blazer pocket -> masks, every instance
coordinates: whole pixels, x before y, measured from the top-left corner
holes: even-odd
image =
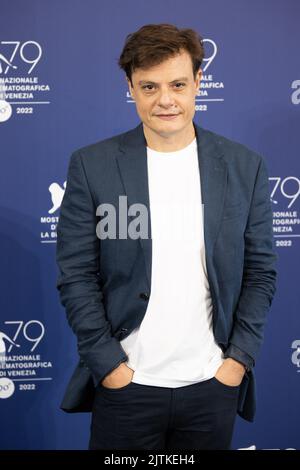
[[[222,220],[232,219],[241,215],[242,211],[242,206],[241,202],[235,204],[226,206],[224,208]]]

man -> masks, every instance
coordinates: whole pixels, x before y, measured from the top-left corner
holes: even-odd
[[[57,286],[71,326],[77,337],[80,360],[68,387],[62,405],[65,412],[92,411],[90,449],[230,449],[236,413],[252,422],[255,411],[255,383],[253,367],[262,342],[265,319],[275,291],[275,272],[268,179],[263,158],[241,145],[194,124],[195,100],[201,79],[201,63],[204,55],[202,41],[195,31],[162,24],[145,26],[128,36],[118,64],[123,70],[141,122],[135,129],[79,150],[72,154],[58,228],[57,260],[60,270]],[[110,219],[116,223],[111,237],[105,236],[105,227]],[[126,214],[121,210],[120,197],[126,198]],[[115,217],[105,218],[111,207],[116,209]],[[124,233],[124,222],[129,230]]]

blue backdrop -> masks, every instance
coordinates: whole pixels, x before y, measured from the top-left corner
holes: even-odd
[[[258,407],[255,424],[248,423],[238,418],[233,443],[233,448],[300,448],[299,421],[300,340],[299,301],[299,246],[300,242],[299,197],[300,190],[299,135],[300,86],[299,57],[300,30],[299,26],[300,4],[299,0],[213,0],[131,1],[73,0],[1,0],[0,31],[0,63],[1,233],[1,270],[0,351],[1,361],[0,377],[1,449],[86,449],[88,441],[90,414],[67,415],[58,408],[69,377],[77,361],[76,341],[68,325],[55,288],[57,273],[55,258],[56,229],[70,154],[77,148],[135,127],[139,121],[134,104],[128,96],[125,78],[117,63],[126,35],[147,23],[169,22],[181,27],[192,27],[205,38],[204,84],[197,99],[195,122],[204,127],[243,143],[265,156],[270,174],[270,191],[274,212],[274,234],[278,260],[279,279],[277,293],[269,315],[264,344],[256,367],[258,387]]]

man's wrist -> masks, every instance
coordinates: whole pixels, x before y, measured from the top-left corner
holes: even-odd
[[[236,360],[236,359],[229,357],[228,356],[225,360],[232,368],[239,372],[244,373],[247,371],[247,366],[241,362]]]
[[[230,344],[226,351],[225,350],[224,357],[225,359],[229,358],[233,359],[238,362],[239,362],[245,366],[247,372],[249,372],[254,366],[254,359],[248,354],[233,344]]]

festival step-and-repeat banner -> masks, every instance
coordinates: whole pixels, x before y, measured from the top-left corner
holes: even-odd
[[[300,342],[299,298],[300,198],[300,121],[300,91],[299,28],[300,4],[299,0],[221,0],[153,1],[55,0],[0,0],[0,66],[1,242],[0,381],[1,449],[87,449],[91,414],[65,414],[59,407],[66,385],[77,362],[76,340],[69,327],[56,289],[57,269],[55,258],[57,222],[66,185],[67,169],[71,153],[78,148],[135,127],[139,122],[134,103],[128,92],[125,77],[117,63],[127,35],[147,23],[172,23],[180,27],[191,27],[203,36],[206,55],[203,65],[203,80],[196,101],[195,121],[201,126],[244,144],[265,157],[270,175],[270,196],[273,208],[274,243],[278,254],[278,289],[268,318],[264,343],[256,366],[258,405],[255,423],[237,419],[232,448],[271,449],[300,448],[299,420]]]

